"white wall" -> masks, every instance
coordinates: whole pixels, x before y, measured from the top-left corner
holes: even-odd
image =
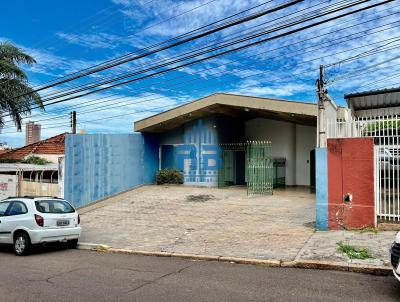
[[[272,142],[272,156],[277,157],[282,157],[286,158],[286,185],[310,185],[310,151],[316,147],[316,127],[304,126],[288,122],[257,118],[246,122],[245,127],[245,135],[248,140],[267,140]]]
[[[310,151],[316,148],[316,127],[305,126],[301,125],[296,125],[296,185],[310,186]]]
[[[13,196],[17,196],[18,177],[15,175],[0,174],[0,200]]]
[[[292,123],[280,121],[257,118],[246,122],[245,127],[245,135],[248,140],[268,140],[272,142],[272,156],[277,157],[286,157],[286,185],[296,185],[296,125]]]

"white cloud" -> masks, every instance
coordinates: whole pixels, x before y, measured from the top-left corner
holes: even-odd
[[[90,34],[80,34],[66,33],[60,32],[56,34],[60,38],[71,44],[79,45],[85,47],[92,49],[98,48],[111,49],[117,48],[123,39],[123,38],[118,36],[101,32],[102,33]]]

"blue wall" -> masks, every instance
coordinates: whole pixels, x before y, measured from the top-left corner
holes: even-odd
[[[317,148],[315,153],[316,159],[316,228],[319,230],[328,230],[328,179],[327,148]]]
[[[184,178],[185,184],[216,186],[218,182],[218,172],[221,161],[219,143],[244,142],[244,122],[238,119],[222,116],[215,115],[204,118],[201,118],[185,124],[183,128],[178,130],[175,129],[161,135],[160,140],[162,142],[161,157],[161,162],[162,168],[174,168],[184,172]]]
[[[78,207],[82,206],[103,198],[129,189],[147,183],[153,183],[155,180],[155,175],[158,168],[158,153],[159,145],[156,137],[148,135],[134,134],[95,134],[91,135],[67,135],[65,145],[64,197]]]

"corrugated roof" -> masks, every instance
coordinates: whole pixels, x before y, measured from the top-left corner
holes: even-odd
[[[349,107],[355,111],[360,110],[377,109],[400,106],[400,88],[392,88],[394,89],[376,90],[356,93],[344,95]]]
[[[65,153],[65,135],[68,133],[63,133],[49,138],[26,146],[9,151],[0,155],[0,160],[21,160],[25,158],[30,155],[39,154],[59,154],[61,155]]]

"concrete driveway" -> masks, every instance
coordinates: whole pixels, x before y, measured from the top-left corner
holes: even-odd
[[[273,196],[247,198],[246,189],[236,187],[225,189],[178,186],[144,186],[81,210],[81,216],[83,231],[81,242],[106,244],[113,247],[155,252],[168,252],[269,259],[293,260],[314,231],[313,227],[315,216],[314,203],[314,195],[303,189],[276,190]]]

